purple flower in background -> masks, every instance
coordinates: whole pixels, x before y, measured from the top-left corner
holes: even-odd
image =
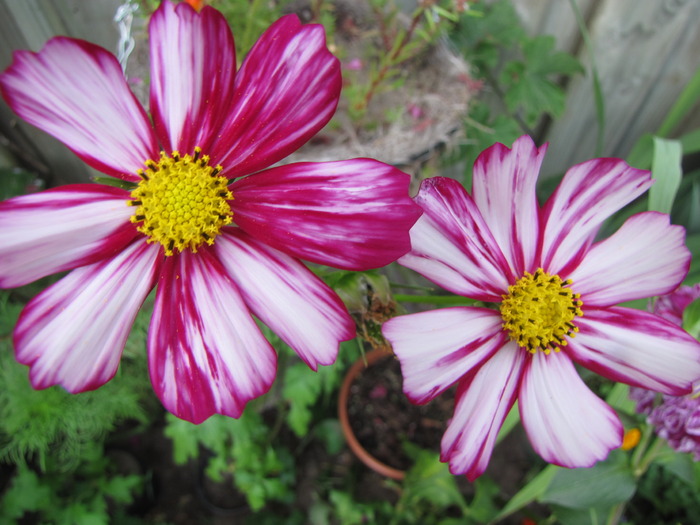
[[[655,427],[657,435],[666,440],[671,447],[680,452],[688,452],[692,453],[696,461],[700,461],[700,382],[696,382],[693,394],[686,396],[659,395],[652,391],[636,387],[630,388],[630,398],[636,402],[636,412],[648,416],[647,421]],[[691,287],[684,286],[669,294],[659,297],[653,309],[656,314],[680,326],[682,325],[684,311],[687,306],[700,296],[700,284]]]

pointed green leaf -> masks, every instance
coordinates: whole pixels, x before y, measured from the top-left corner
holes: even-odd
[[[656,181],[649,191],[649,210],[665,213],[670,213],[677,192],[680,185],[682,170],[681,166],[682,150],[680,142],[675,140],[670,140],[654,137],[653,141],[654,151],[652,165],[652,178]]]

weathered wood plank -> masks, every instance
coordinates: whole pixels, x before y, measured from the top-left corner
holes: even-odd
[[[700,3],[696,0],[601,0],[595,4],[589,28],[606,104],[606,128],[603,155],[625,157],[641,135],[657,129],[682,90],[700,65]],[[544,138],[553,144],[543,168],[546,173],[561,172],[571,165],[594,156],[597,127],[591,77],[577,77],[569,86],[566,112],[561,119],[553,123]],[[700,126],[700,115],[685,124],[688,129]],[[585,64],[590,65],[585,50],[580,50],[580,57]]]
[[[19,49],[40,50],[48,39],[58,34],[89,40],[114,52],[118,39],[118,32],[113,20],[117,8],[122,2],[118,0],[0,0],[0,70],[4,70],[12,62],[12,52]],[[0,131],[10,142],[16,155],[41,170],[43,166],[54,184],[87,180],[91,172],[77,157],[58,141],[18,119],[0,98]]]

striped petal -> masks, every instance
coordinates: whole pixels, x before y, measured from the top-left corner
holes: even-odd
[[[73,393],[95,389],[110,380],[116,372],[125,343],[138,310],[154,284],[159,250],[143,241],[136,241],[112,259],[76,269],[28,303],[17,322],[14,333],[14,342],[17,361],[30,366],[30,379],[34,388],[41,389],[58,384]]]
[[[634,216],[627,220],[614,235],[592,246],[581,263],[568,277],[573,281],[576,292],[581,294],[585,306],[608,306],[627,301],[669,293],[677,288],[687,273],[690,263],[691,255],[685,244],[685,231],[683,227],[670,225],[669,215],[654,212],[646,212]]]
[[[165,0],[152,16],[149,25],[151,64],[152,69],[150,103],[151,110],[159,138],[167,151],[177,150],[181,153],[192,153],[196,145],[201,147],[205,153],[209,152],[216,133],[227,116],[233,95],[236,64],[234,42],[227,22],[221,13],[210,7],[205,7],[198,13],[185,3],[175,5]]]
[[[340,63],[327,49],[323,26],[314,24],[302,25],[295,15],[288,15],[275,22],[260,38],[247,55],[236,78],[232,110],[227,119],[228,124],[219,133],[216,146],[211,154],[214,161],[223,165],[228,177],[232,178],[255,172],[273,164],[296,150],[320,130],[330,119],[335,111],[340,96],[341,84]]]
[[[148,339],[150,376],[154,389],[166,408],[178,417],[194,423],[200,423],[215,413],[236,417],[240,416],[247,402],[267,392],[274,379],[276,368],[276,354],[255,323],[235,285],[208,248],[204,247],[195,254],[184,252],[166,259],[158,284],[155,306]]]
[[[452,293],[490,302],[500,301],[509,284],[510,273],[507,262],[475,204],[461,184],[451,178],[437,177],[424,180],[415,201],[422,208],[423,214],[411,230],[411,251],[400,259],[400,264],[414,270]]]
[[[584,316],[575,320],[581,331],[569,342],[568,351],[575,361],[607,378],[671,395],[684,395],[691,391],[693,381],[700,379],[700,343],[676,325],[656,315],[643,311],[627,308],[614,307],[603,309],[584,310]]]
[[[539,209],[536,194],[536,184],[539,172],[547,147],[546,145],[538,149],[531,138],[525,135],[516,140],[511,150],[499,142],[480,154],[475,162],[473,170],[473,198],[492,234],[507,259],[511,272],[515,275],[522,275],[524,271],[533,272],[538,241],[539,225]]]
[[[547,462],[568,468],[588,467],[605,458],[611,450],[620,446],[622,442],[623,428],[614,410],[589,390],[578,375],[571,360],[562,352],[547,355],[538,351],[527,363],[520,390],[519,405],[522,422],[535,451]]]
[[[123,190],[101,185],[86,184],[66,186],[38,193],[21,196],[0,203],[0,288],[10,288],[24,285],[42,277],[96,262],[121,250],[133,240],[138,233],[128,219],[134,210],[125,204],[129,194]]]
[[[410,250],[409,230],[421,212],[408,195],[409,176],[390,166],[368,158],[334,162],[293,164],[277,167],[236,181],[230,187],[234,197],[232,204],[235,222],[251,236],[285,253],[313,262],[351,270],[363,270],[385,266]]]
[[[469,372],[478,367],[506,343],[506,338],[501,328],[502,320],[497,311],[481,308],[455,307],[412,314],[396,317],[383,324],[382,331],[386,339],[391,343],[394,352],[401,364],[404,392],[413,403],[422,404],[428,402],[448,388]]]
[[[604,158],[591,160],[575,166],[569,169],[555,192],[543,208],[543,230],[541,260],[541,267],[551,274],[567,274],[578,265],[594,238],[600,226],[606,219],[646,191],[652,184],[650,173],[630,167],[623,160]]]
[[[89,165],[102,172],[127,180],[139,180],[135,173],[148,158],[155,158],[158,151],[155,137],[147,115],[127,86],[121,67],[114,56],[104,49],[84,41],[61,37],[57,37],[50,40],[39,53],[15,51],[13,64],[0,76],[0,91],[10,107],[24,120],[59,139]]]
[[[510,342],[500,350],[479,369],[476,373],[465,379],[459,388],[454,415],[443,437],[441,444],[441,461],[449,462],[450,470],[453,474],[466,474],[467,478],[472,481],[482,474],[487,467],[500,429],[505,418],[515,402],[525,359],[525,352]]]
[[[239,289],[246,303],[253,313],[287,343],[315,371],[319,364],[328,365],[334,362],[338,352],[339,342],[351,339],[355,336],[355,325],[338,296],[330,288],[299,261],[257,241],[237,228],[228,228],[216,241],[215,250],[222,264]]]

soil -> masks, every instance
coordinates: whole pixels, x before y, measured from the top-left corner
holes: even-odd
[[[348,398],[348,413],[352,429],[361,445],[371,454],[384,463],[399,470],[407,470],[414,464],[405,450],[405,443],[411,443],[423,449],[439,451],[441,438],[452,415],[454,402],[454,390],[449,390],[426,405],[418,406],[411,403],[403,392],[399,361],[392,356],[388,356],[362,371],[351,386]]]

